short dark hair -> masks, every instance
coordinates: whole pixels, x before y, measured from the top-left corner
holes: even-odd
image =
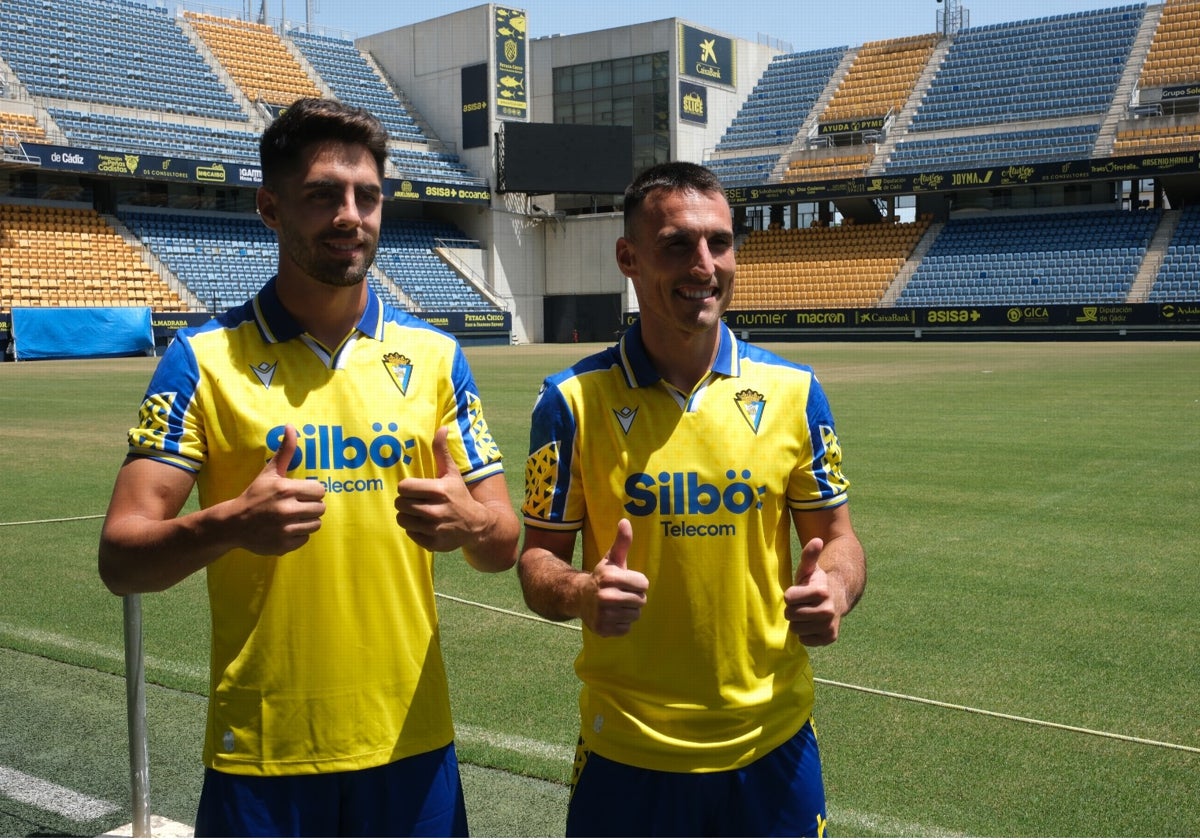
[[[259,148],[264,186],[276,188],[280,179],[299,169],[304,151],[313,144],[329,141],[336,141],[366,146],[375,160],[382,180],[385,169],[388,135],[381,123],[367,110],[329,99],[303,98],[293,103],[267,127],[261,138]]]
[[[651,192],[660,189],[675,191],[692,191],[700,193],[719,193],[724,197],[725,191],[718,177],[709,169],[701,165],[684,161],[674,161],[654,165],[643,171],[626,189],[624,195],[624,221],[626,237],[630,235],[633,220],[645,199]]]

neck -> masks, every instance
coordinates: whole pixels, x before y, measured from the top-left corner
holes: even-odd
[[[356,326],[366,306],[367,294],[366,279],[352,286],[333,286],[324,284],[307,277],[287,276],[281,271],[278,276],[276,285],[281,303],[303,328],[307,332],[328,349],[336,348]]]
[[[674,333],[657,326],[643,324],[642,338],[646,351],[656,370],[663,379],[683,393],[690,394],[696,386],[710,371],[719,347],[719,327],[696,333]]]

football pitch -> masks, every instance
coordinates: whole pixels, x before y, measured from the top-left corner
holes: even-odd
[[[815,368],[830,397],[845,455],[855,523],[868,553],[868,590],[836,645],[813,652],[831,835],[854,836],[1200,836],[1200,549],[1200,342],[896,343],[767,345]],[[100,585],[95,558],[101,519],[154,359],[0,363],[0,836],[97,836],[131,820],[121,603]],[[515,574],[479,575],[454,554],[438,557],[436,586],[472,832],[476,836],[560,835],[577,726],[573,659],[580,641],[577,626],[539,621],[524,607]],[[152,813],[191,825],[199,792],[209,630],[202,575],[167,592],[143,596]],[[541,379],[600,345],[468,348],[490,426],[507,459],[509,490],[519,507],[530,410]]]

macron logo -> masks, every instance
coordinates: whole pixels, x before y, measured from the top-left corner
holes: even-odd
[[[255,365],[250,365],[251,369],[264,387],[269,389],[273,380],[278,362],[269,363],[261,362]]]
[[[637,408],[623,407],[619,409],[613,409],[613,413],[620,424],[625,434],[628,435],[637,413]]]

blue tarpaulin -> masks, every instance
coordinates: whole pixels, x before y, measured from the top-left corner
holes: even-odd
[[[153,352],[154,342],[150,307],[74,307],[66,308],[44,307],[30,308],[12,308],[11,317],[11,332],[15,360],[60,359],[145,355]]]

